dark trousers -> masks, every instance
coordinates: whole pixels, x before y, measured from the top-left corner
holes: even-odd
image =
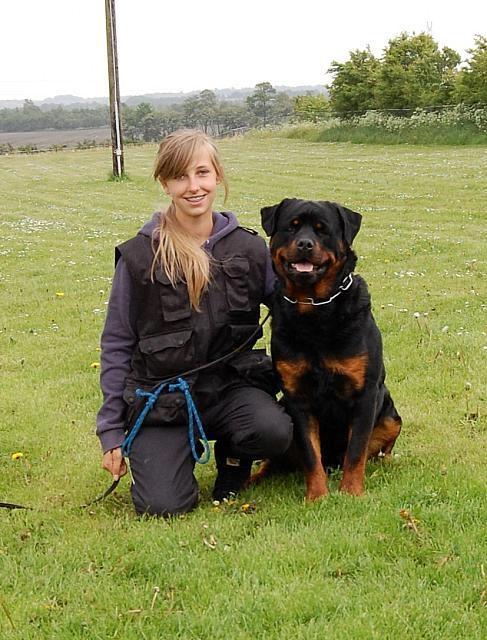
[[[158,515],[181,514],[194,508],[198,500],[198,487],[194,474],[195,463],[190,448],[187,425],[164,427],[142,427],[134,441],[129,458],[133,477],[132,497],[136,512]],[[208,439],[222,441],[229,457],[260,459],[283,454],[289,446],[292,438],[292,421],[275,399],[258,388],[246,387],[232,389],[223,395],[219,402],[205,410],[200,410],[201,420]]]

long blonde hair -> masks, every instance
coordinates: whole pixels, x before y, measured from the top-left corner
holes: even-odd
[[[161,266],[174,288],[179,280],[186,283],[191,306],[197,311],[203,294],[210,281],[210,256],[178,222],[174,205],[172,201],[167,210],[161,213],[159,227],[155,230],[153,238],[154,259],[152,266],[152,278],[156,267]],[[160,182],[178,177],[187,170],[195,153],[203,146],[208,148],[213,166],[220,181],[224,185],[225,202],[228,194],[228,186],[217,148],[211,138],[201,131],[194,129],[181,129],[170,134],[163,139],[159,146],[154,169],[154,179]]]

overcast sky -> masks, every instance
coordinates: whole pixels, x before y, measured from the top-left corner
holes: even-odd
[[[475,34],[487,35],[487,2],[483,0],[464,0],[458,3],[441,0],[409,0],[402,2],[387,0],[298,1],[272,0],[116,0],[120,88],[123,96],[150,93],[252,87],[259,82],[268,81],[275,85],[323,85],[331,80],[326,71],[332,60],[347,61],[350,51],[370,46],[375,55],[380,55],[390,39],[405,31],[409,33],[430,32],[441,48],[448,45],[465,57],[467,49],[473,47]],[[104,0],[0,0],[0,99],[42,99],[62,94],[95,97],[108,96]]]

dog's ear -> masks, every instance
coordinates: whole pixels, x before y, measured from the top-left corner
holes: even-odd
[[[280,209],[284,209],[287,205],[296,203],[298,201],[294,198],[286,198],[278,204],[271,206],[265,207],[261,209],[261,220],[262,226],[264,230],[268,236],[272,236],[275,231]]]
[[[354,239],[360,229],[362,218],[361,214],[353,211],[336,203],[335,203],[342,222],[343,228],[344,238],[347,244],[351,246]]]
[[[267,235],[268,236],[272,236],[275,230],[276,219],[277,217],[277,212],[281,204],[277,204],[275,205],[269,206],[261,208],[261,221],[262,227]]]

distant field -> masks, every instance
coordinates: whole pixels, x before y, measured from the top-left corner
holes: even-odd
[[[110,182],[111,152],[106,148],[46,154],[0,156],[0,499],[33,505],[35,511],[0,512],[0,636],[1,640],[321,640],[482,640],[487,638],[487,384],[487,257],[485,180],[487,155],[485,147],[374,146],[306,142],[253,134],[219,142],[232,191],[227,205],[245,225],[259,229],[259,208],[291,196],[336,200],[363,214],[363,226],[356,239],[357,271],[368,280],[375,316],[383,334],[388,385],[405,423],[391,462],[367,465],[365,497],[356,499],[338,493],[339,474],[332,474],[330,497],[312,505],[303,504],[304,484],[302,476],[276,477],[244,493],[235,503],[214,507],[210,495],[215,476],[214,462],[196,470],[202,501],[194,513],[168,521],[134,517],[127,477],[110,499],[85,510],[76,507],[109,486],[93,427],[101,399],[98,385],[99,339],[110,291],[115,245],[134,234],[161,202],[161,191],[151,178],[156,145],[126,148],[125,164],[129,180]]]
[[[109,127],[68,130],[51,130],[47,131],[15,132],[9,133],[0,131],[0,144],[10,144],[15,147],[23,146],[28,144],[35,145],[40,149],[50,148],[54,145],[65,145],[69,148],[74,147],[80,142],[87,140],[94,140],[98,143],[109,141],[111,136]]]

